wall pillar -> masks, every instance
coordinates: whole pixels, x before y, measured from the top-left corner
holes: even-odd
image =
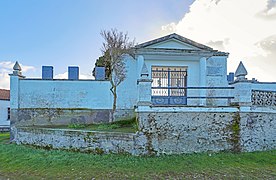
[[[8,75],[10,75],[10,116],[10,140],[13,141],[15,137],[16,131],[15,124],[18,118],[18,109],[20,108],[19,103],[19,95],[20,79],[25,78],[23,75],[22,77],[21,68],[17,60],[13,68],[13,73]]]
[[[235,99],[231,102],[238,104],[237,103],[241,106],[251,106],[252,104],[251,100],[252,90],[252,83],[248,81],[238,81],[232,85],[234,88],[233,92],[234,98]]]
[[[233,102],[236,103],[237,103],[241,106],[251,106],[252,104],[251,100],[252,90],[252,84],[251,82],[247,80],[246,75],[247,75],[247,71],[245,67],[241,61],[235,73],[236,80],[232,86],[234,86],[234,98]]]
[[[147,68],[145,64],[144,62],[142,68],[140,77],[137,81],[138,85],[138,100],[137,105],[140,106],[148,106],[152,105],[151,98],[151,87],[152,79],[149,78],[149,73]]]
[[[200,74],[199,80],[200,78],[199,84],[200,82],[200,87],[206,87],[206,75],[207,77],[206,68],[206,59],[207,61],[206,57],[202,57],[200,60],[200,72],[199,76]],[[198,91],[200,91],[200,97],[206,97],[206,89],[202,89]],[[205,106],[206,104],[206,98],[204,99],[200,99],[200,105]]]

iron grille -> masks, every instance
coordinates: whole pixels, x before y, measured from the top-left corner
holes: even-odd
[[[186,89],[187,83],[187,67],[169,67],[153,66],[152,69],[152,81],[153,79],[152,88],[152,97],[153,103],[157,104],[161,103],[166,104],[186,104],[187,88]],[[161,102],[158,101],[163,101]]]

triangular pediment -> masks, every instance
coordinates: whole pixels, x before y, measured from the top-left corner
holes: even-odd
[[[194,50],[198,50],[200,49],[196,47],[188,44],[186,43],[184,43],[175,39],[169,39],[169,40],[158,43],[145,47],[146,48],[157,48],[174,49],[183,49]]]
[[[169,49],[175,49],[194,50],[203,50],[212,51],[213,49],[209,47],[196,42],[186,38],[174,33],[160,38],[137,45],[136,48],[146,48]]]

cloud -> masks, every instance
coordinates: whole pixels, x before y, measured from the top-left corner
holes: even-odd
[[[63,73],[59,74],[58,74],[54,76],[54,79],[68,79],[68,72]],[[95,78],[91,75],[85,74],[80,74],[79,77],[79,79],[93,79]]]
[[[14,62],[8,61],[0,61],[0,88],[9,89],[10,83],[10,81],[9,74],[13,72],[13,70]],[[20,65],[22,69],[23,74],[24,72],[33,71],[35,70],[35,67],[31,66],[24,65],[20,64]]]
[[[206,43],[207,45],[212,47],[216,49],[221,51],[225,50],[225,44],[228,44],[229,39],[225,39],[224,41],[210,41]]]
[[[276,34],[271,36],[270,36],[264,39],[257,43],[257,45],[265,51],[270,54],[276,53]]]
[[[264,10],[259,13],[258,12],[258,16],[264,18],[268,20],[275,20],[276,16],[276,1],[274,0],[267,0],[266,7]]]
[[[272,67],[276,67],[276,54],[270,51],[274,51],[275,43],[276,15],[276,0],[254,0],[254,4],[251,0],[196,0],[190,7],[190,11],[178,22],[172,22],[167,25],[162,26],[163,32],[174,32],[196,41],[210,46],[216,49],[225,51],[230,53],[228,61],[228,67],[230,71],[234,71],[238,65],[239,61],[243,61],[249,73],[249,77],[254,76],[260,80],[265,81],[276,75],[274,68],[268,68],[268,66]]]
[[[172,23],[165,25],[161,27],[162,31],[171,32],[176,31],[176,23],[172,22]]]

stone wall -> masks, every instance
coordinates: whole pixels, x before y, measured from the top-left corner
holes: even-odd
[[[265,150],[276,149],[276,113],[254,112],[251,112],[247,113],[241,113],[240,132],[241,140],[240,138],[241,150],[244,151],[250,152],[253,151],[263,151]]]
[[[59,149],[67,149],[90,152],[101,153],[128,153],[134,155],[146,155],[175,154],[201,152],[217,152],[221,151],[244,152],[259,151],[276,149],[276,111],[271,109],[264,108],[240,107],[217,108],[173,107],[139,107],[137,111],[140,131],[136,133],[119,133],[71,130],[33,127],[28,127],[12,126],[14,141],[19,144],[28,144],[45,147]]]
[[[111,117],[111,110],[96,109],[74,108],[25,108],[23,109],[11,109],[10,139],[13,141],[15,137],[15,129],[18,127],[25,127],[29,126],[36,127],[34,126],[41,127],[54,127],[62,125],[66,126],[70,124],[89,124],[106,123],[110,121]]]
[[[247,152],[249,151],[270,150],[276,148],[276,113],[271,110],[264,112],[264,109],[260,111],[253,110],[249,108],[210,108],[202,108],[176,107],[172,108],[166,107],[150,107],[142,109],[138,109],[139,126],[142,132],[147,138],[147,148],[151,154],[174,154],[211,151],[215,152],[222,151],[231,151],[238,152],[243,151]]]
[[[141,145],[140,140],[142,138],[136,138],[137,134],[131,133],[104,132],[73,130],[59,129],[41,128],[23,127],[16,128],[15,139],[16,144],[23,144],[36,146],[53,149],[61,149],[77,151],[86,152],[90,152],[99,154],[106,153],[116,153],[137,154],[141,154],[140,152],[143,148],[143,146],[139,147]]]
[[[183,153],[214,151],[231,150],[234,148],[234,143],[232,143],[232,125],[234,122],[233,118],[237,114],[234,112],[227,113],[225,112],[143,112],[139,114],[139,126],[141,130],[146,136],[149,142],[148,146],[152,153],[178,154]]]

